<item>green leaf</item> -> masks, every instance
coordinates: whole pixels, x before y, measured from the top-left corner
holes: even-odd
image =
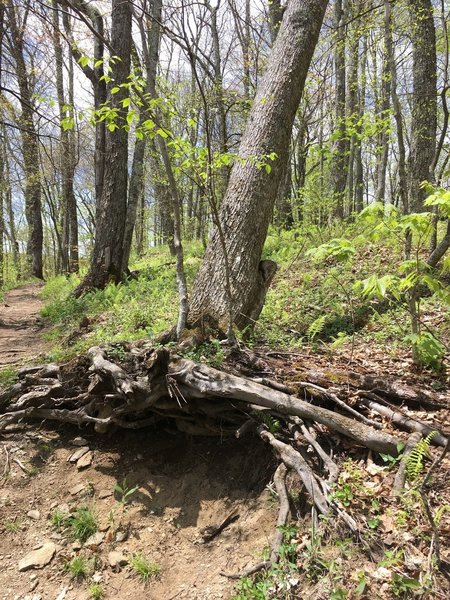
[[[111,94],[115,94],[119,92],[120,91],[120,87],[117,86],[111,89]]]
[[[154,129],[156,125],[152,119],[148,119],[144,121],[142,125],[143,125],[144,129],[149,130],[150,130]]]
[[[89,62],[89,60],[87,56],[83,55],[78,59],[78,62],[81,66],[83,68],[87,66]]]
[[[164,129],[160,128],[155,132],[159,135],[159,136],[165,139],[168,137],[168,134]]]
[[[131,98],[127,97],[129,98],[125,98],[121,101],[122,103],[123,108],[128,108],[131,102]]]

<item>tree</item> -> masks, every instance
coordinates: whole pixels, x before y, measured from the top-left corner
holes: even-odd
[[[287,158],[290,138],[295,117],[327,4],[327,0],[289,0],[263,79],[256,94],[239,150],[239,159],[234,164],[219,216],[208,245],[201,269],[195,283],[191,303],[189,320],[192,326],[208,322],[227,330],[232,320],[240,329],[250,324],[259,316],[265,290],[273,275],[274,265],[261,262],[261,255],[280,181]],[[272,162],[267,156],[276,153],[276,159]],[[266,169],[256,163],[266,161]]]
[[[128,97],[127,85],[130,72],[131,36],[131,2],[127,0],[112,0],[111,45],[115,54],[111,59],[111,80],[109,84],[109,109],[116,114],[115,120],[110,123],[106,133],[106,144],[105,167],[102,194],[96,213],[96,237],[89,271],[75,293],[79,295],[90,289],[103,287],[111,280],[119,283],[122,277],[123,243],[126,219],[127,197],[127,185],[128,137],[126,116],[128,111],[128,105],[124,106],[123,100]]]
[[[437,121],[437,77],[436,38],[434,22],[433,4],[431,0],[409,0],[409,9],[411,18],[413,35],[413,87],[411,137],[408,165],[409,169],[409,207],[412,212],[418,212],[424,209],[423,203],[427,192],[420,187],[423,180],[434,181],[434,175],[431,171],[435,154]]]
[[[19,98],[22,113],[20,117],[23,160],[23,166],[25,174],[25,210],[28,227],[28,233],[27,254],[30,274],[43,280],[43,229],[41,209],[41,177],[39,167],[39,152],[38,139],[34,121],[34,109],[32,97],[33,92],[25,59],[24,44],[24,38],[25,22],[29,13],[29,2],[24,13],[24,22],[19,24],[17,6],[12,2],[8,2],[7,7],[8,24],[10,29],[9,43],[11,52],[15,61],[15,67],[19,90]]]

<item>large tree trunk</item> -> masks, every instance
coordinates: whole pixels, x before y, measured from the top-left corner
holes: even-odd
[[[413,56],[413,84],[412,117],[410,151],[408,164],[409,170],[409,205],[412,212],[424,210],[423,203],[427,192],[419,187],[424,180],[431,181],[435,178],[431,171],[436,146],[437,112],[437,76],[436,39],[433,15],[433,5],[431,0],[409,0],[409,8],[412,22]]]
[[[273,274],[273,269],[268,265],[260,265],[261,253],[272,214],[273,208],[287,156],[294,118],[297,110],[327,4],[327,0],[291,0],[288,5],[262,81],[258,88],[256,96],[240,146],[240,159],[233,167],[228,187],[221,207],[218,228],[217,223],[210,240],[201,269],[194,286],[189,320],[191,325],[200,324],[206,320],[228,330],[230,314],[237,326],[243,328],[258,317],[267,283]],[[278,157],[270,164],[271,169],[259,168],[254,162],[274,151]],[[223,284],[229,274],[229,292]],[[228,266],[224,256],[225,247]]]
[[[106,137],[106,150],[105,173],[101,201],[96,213],[96,238],[89,273],[77,289],[75,294],[79,295],[92,288],[103,288],[110,280],[118,282],[122,276],[123,243],[126,214],[127,193],[128,133],[125,127],[127,111],[122,105],[122,100],[128,96],[127,88],[122,88],[116,93],[110,93],[110,107],[117,110],[116,128],[112,131],[108,129]],[[120,59],[113,62],[111,75],[112,79],[111,85],[116,87],[128,82],[130,70],[131,35],[131,3],[127,0],[112,0],[112,19],[111,42],[114,52]]]

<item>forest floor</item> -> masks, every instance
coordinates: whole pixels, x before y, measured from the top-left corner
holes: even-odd
[[[26,360],[30,360],[43,353],[48,347],[42,336],[43,324],[39,314],[43,304],[40,295],[43,283],[33,282],[19,287],[8,292],[5,297],[0,303],[0,368],[8,365],[21,364]]]
[[[149,558],[161,568],[161,574],[144,590],[148,600],[190,599],[209,600],[229,597],[234,586],[220,571],[236,572],[248,564],[258,561],[262,551],[270,542],[277,516],[277,506],[266,487],[274,470],[274,458],[270,450],[261,444],[255,448],[251,440],[218,440],[214,438],[193,438],[174,431],[115,432],[107,438],[69,426],[48,426],[21,428],[17,433],[3,435],[0,459],[0,599],[82,600],[94,597],[82,577],[73,579],[64,567],[67,561],[79,552],[80,546],[52,525],[52,515],[87,507],[96,520],[99,534],[92,544],[88,540],[83,549],[88,568],[103,590],[105,599],[136,598],[144,589],[137,573],[123,568],[129,557],[139,553]],[[2,304],[0,332],[0,368],[29,362],[47,349],[39,314],[42,304],[39,295],[42,286],[32,283],[10,291]],[[44,544],[55,544],[56,553],[50,564],[41,570],[19,571],[19,561],[30,552]],[[220,523],[233,512],[239,516],[213,543],[204,543],[199,531],[204,527]],[[80,433],[84,436],[83,446],[89,448],[90,463],[83,468],[68,460],[78,448]],[[122,486],[125,492],[139,487],[122,502],[123,494],[114,491],[115,486]]]
[[[448,582],[436,572],[430,552],[431,530],[417,493],[400,500],[389,497],[397,466],[393,460],[384,465],[380,458],[334,434],[325,433],[342,473],[334,495],[359,523],[369,523],[358,541],[333,520],[312,530],[310,505],[298,479],[290,475],[288,486],[295,502],[291,507],[295,525],[290,531],[286,552],[291,574],[276,591],[281,574],[248,591],[236,592],[235,583],[220,573],[236,573],[259,562],[275,531],[278,507],[271,480],[277,461],[272,451],[252,435],[239,440],[188,436],[170,428],[133,431],[118,430],[101,437],[89,427],[78,428],[64,424],[19,425],[2,435],[0,461],[0,600],[75,600],[136,598],[140,593],[150,600],[277,599],[327,599],[447,598]],[[413,385],[418,383],[431,391],[441,390],[440,397],[446,406],[432,409],[417,406],[407,414],[448,430],[450,401],[447,376],[417,372],[405,351],[387,354],[382,347],[364,342],[347,352],[312,351],[298,352],[260,348],[272,370],[271,377],[295,389],[305,369],[351,369],[362,374],[372,373],[386,380],[396,378]],[[33,283],[8,293],[1,316],[0,367],[32,358],[48,347],[41,337],[39,287]],[[448,485],[450,461],[447,457],[434,478],[429,500],[433,514],[439,514],[441,533],[441,558],[450,564],[450,489]],[[68,518],[84,511],[93,516],[97,533],[81,543],[70,535]],[[229,515],[238,516],[213,540],[204,542],[203,528],[223,522]],[[147,585],[142,578],[145,568],[132,567],[137,556],[151,560]],[[39,547],[29,569],[20,570],[19,562]],[[86,572],[77,576],[75,558]],[[78,451],[86,453],[79,459],[72,456]],[[433,448],[433,458],[441,452]]]

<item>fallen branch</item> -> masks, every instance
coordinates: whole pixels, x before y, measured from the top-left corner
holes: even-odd
[[[365,392],[360,391],[359,394],[363,405],[377,413],[390,419],[394,423],[410,431],[418,432],[425,437],[434,431],[435,433],[430,442],[444,447],[447,443],[447,438],[440,433],[436,429],[417,420],[406,416],[400,412],[392,409],[387,406],[378,403],[368,398],[364,397]]]

